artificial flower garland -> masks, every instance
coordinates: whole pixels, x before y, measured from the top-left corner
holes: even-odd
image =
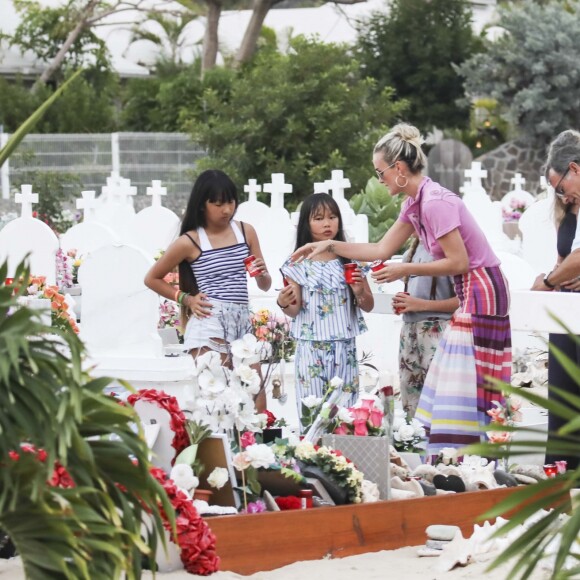
[[[176,519],[177,544],[180,548],[180,557],[186,571],[192,574],[203,575],[208,575],[218,571],[220,560],[216,553],[216,538],[205,520],[200,516],[189,497],[175,485],[174,481],[168,478],[164,470],[160,468],[152,467],[149,472],[163,487],[175,511]],[[173,541],[172,528],[165,513],[161,510],[164,528],[170,532],[171,541]]]
[[[174,465],[175,457],[190,445],[190,439],[186,429],[186,424],[187,420],[180,408],[176,398],[164,392],[153,389],[143,389],[129,396],[127,400],[133,406],[138,400],[155,403],[159,407],[167,411],[170,416],[170,427],[174,434],[172,442],[172,446],[175,450],[175,455],[170,464]]]

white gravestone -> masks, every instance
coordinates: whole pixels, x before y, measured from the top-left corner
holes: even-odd
[[[525,210],[535,202],[535,197],[530,193],[522,189],[526,181],[520,173],[516,173],[514,178],[511,179],[511,183],[514,187],[514,189],[506,194],[501,201],[502,207],[505,212],[513,212],[512,201],[523,203]]]
[[[557,259],[557,231],[554,219],[554,196],[553,189],[551,188],[546,198],[537,200],[523,214],[519,220],[518,226],[522,234],[522,245],[521,254],[524,260],[532,267],[536,274],[550,272],[555,266]]]
[[[137,248],[125,245],[108,245],[91,252],[79,268],[79,282],[83,288],[81,337],[86,343],[89,353],[93,357],[161,357],[163,353],[162,341],[157,331],[159,315],[159,297],[145,286],[142,279],[153,264],[153,259]]]
[[[284,207],[284,193],[292,193],[293,185],[285,183],[283,173],[272,174],[272,182],[263,185],[262,190],[271,194],[271,207],[256,200],[252,190],[259,190],[254,180],[250,180],[249,185],[244,188],[250,195],[251,201],[245,202],[239,205],[236,215],[236,219],[249,223],[255,228],[267,268],[272,278],[272,286],[267,295],[277,295],[277,289],[282,288],[282,279],[279,269],[283,263],[294,249],[295,237],[295,228],[291,223],[289,213]],[[258,288],[255,278],[249,278],[249,295],[260,298],[266,295]]]
[[[104,225],[113,230],[120,239],[125,241],[128,228],[135,216],[135,211],[133,207],[132,198],[136,193],[136,187],[130,186],[130,180],[126,179],[116,179],[109,177],[107,180],[107,185],[102,187],[102,192],[99,198],[100,204],[94,209],[94,217],[95,221]]]
[[[152,182],[152,187],[147,187],[147,195],[152,196],[152,205],[136,214],[134,218],[128,226],[126,239],[132,244],[140,248],[153,258],[161,250],[165,250],[178,236],[180,228],[180,220],[174,212],[162,206],[161,201],[161,196],[166,195],[166,188],[161,186],[161,182],[156,180]]]
[[[65,253],[73,249],[77,251],[77,256],[84,258],[88,253],[106,245],[120,242],[119,238],[113,230],[104,224],[95,221],[95,208],[100,205],[99,200],[95,198],[95,191],[82,191],[82,198],[76,200],[76,207],[84,212],[83,221],[73,226],[62,235],[60,239],[61,248]]]
[[[45,276],[47,284],[52,285],[56,284],[56,267],[55,256],[59,246],[58,238],[49,226],[40,220],[32,217],[32,204],[38,202],[38,194],[32,193],[32,185],[22,185],[21,192],[15,195],[15,202],[22,205],[21,216],[9,222],[0,231],[0,263],[8,260],[8,277],[13,277],[18,264],[29,254],[30,273],[35,276]]]
[[[500,203],[492,201],[480,182],[482,178],[487,176],[487,171],[481,169],[481,163],[473,161],[471,169],[465,171],[465,176],[470,180],[465,182],[463,187],[459,189],[463,192],[463,200],[467,208],[485,234],[494,251],[509,251],[514,248],[512,242],[503,231],[502,207]]]
[[[143,281],[145,275],[153,263],[153,259],[138,248],[126,245],[110,245],[96,250],[90,254],[79,268],[79,281],[83,288],[81,338],[85,342],[89,356],[86,363],[94,376],[116,377],[130,382],[134,388],[161,389],[174,396],[182,403],[184,399],[184,386],[190,383],[194,366],[191,355],[165,357],[162,341],[157,329],[159,318],[159,296],[144,286]],[[108,390],[123,393],[123,385],[113,383]]]

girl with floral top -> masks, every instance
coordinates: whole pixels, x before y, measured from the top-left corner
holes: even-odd
[[[352,393],[348,404],[354,404],[359,383],[359,377],[355,338],[367,329],[361,310],[371,311],[375,303],[367,281],[358,267],[354,272],[352,285],[345,282],[344,266],[349,260],[332,255],[324,254],[294,265],[288,260],[281,269],[288,285],[280,291],[277,302],[284,313],[293,318],[291,333],[297,344],[295,357],[297,404],[300,416],[302,398],[311,395],[322,397],[331,379],[336,376],[344,381],[343,390]],[[296,249],[312,241],[345,240],[340,210],[335,200],[327,194],[320,193],[309,196],[302,204],[298,222]]]

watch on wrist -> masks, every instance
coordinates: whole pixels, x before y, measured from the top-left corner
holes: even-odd
[[[546,287],[550,289],[552,289],[556,288],[556,285],[552,284],[549,280],[549,275],[552,273],[548,274],[543,278],[543,282]]]

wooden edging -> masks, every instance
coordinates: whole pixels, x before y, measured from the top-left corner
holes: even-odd
[[[320,559],[326,557],[338,558],[365,553],[423,544],[426,540],[425,529],[432,524],[458,525],[465,537],[469,537],[473,531],[473,526],[480,521],[481,515],[519,488],[502,488],[495,490],[463,493],[396,501],[383,501],[375,503],[247,515],[210,517],[207,521],[217,538],[217,552],[221,559],[220,569],[246,574],[275,569],[298,561]]]

